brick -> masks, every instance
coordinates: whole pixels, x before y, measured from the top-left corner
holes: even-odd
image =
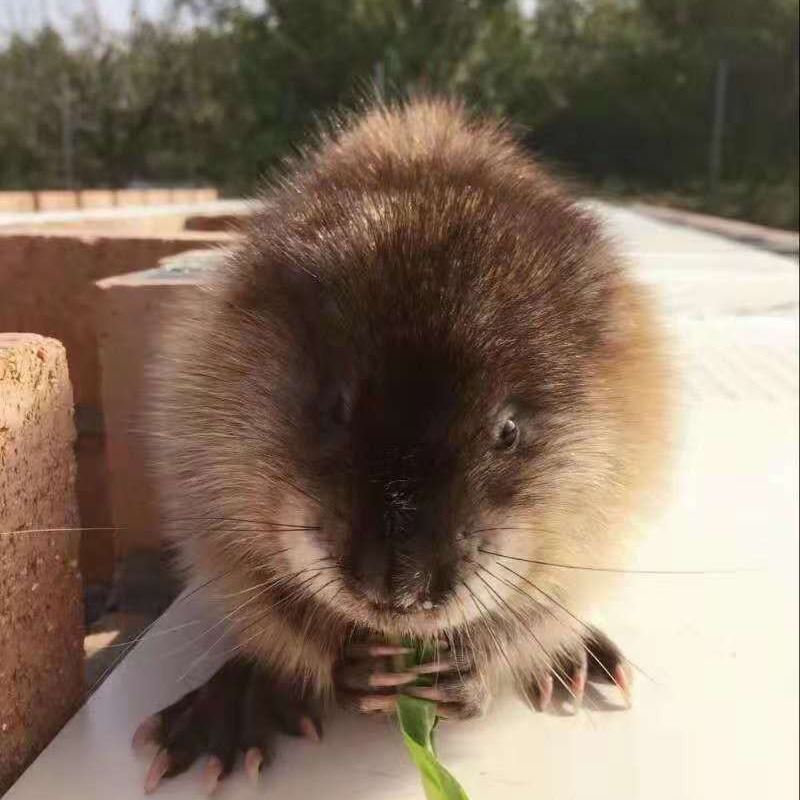
[[[107,494],[106,468],[103,457],[103,419],[95,323],[96,279],[151,267],[164,257],[190,249],[210,246],[229,240],[224,234],[179,233],[164,237],[102,235],[83,233],[39,233],[0,234],[0,330],[30,330],[60,339],[69,354],[75,401],[78,412],[78,484],[81,518],[85,526],[107,524],[110,505]],[[111,580],[110,566],[113,562],[113,537],[109,534],[84,539],[80,561],[89,579]]]
[[[144,191],[146,205],[165,205],[171,203],[171,195],[172,193],[170,189],[148,189]]]
[[[64,347],[58,341],[33,334],[0,334],[0,794],[48,743],[83,701],[83,615],[81,581],[77,566],[79,532],[26,533],[23,529],[74,528],[78,523],[74,489],[75,470],[72,448],[75,436],[72,413],[72,396]]]
[[[115,205],[120,206],[139,206],[145,204],[145,190],[141,189],[119,189],[115,191]]]
[[[224,231],[235,232],[238,226],[247,220],[249,215],[245,213],[221,214],[197,214],[190,216],[185,219],[184,226],[187,231]]]
[[[195,202],[201,203],[218,201],[219,197],[218,189],[208,187],[200,188],[195,190]]]
[[[118,527],[116,551],[118,559],[137,549],[158,549],[161,543],[159,518],[155,500],[155,488],[146,468],[146,420],[142,414],[146,369],[156,347],[161,323],[165,316],[175,313],[175,306],[189,294],[196,292],[198,279],[204,270],[212,267],[222,257],[218,251],[195,251],[165,259],[159,268],[99,281],[98,320],[102,374],[103,406],[105,410],[106,450],[110,476],[110,493],[113,522]]]
[[[71,210],[78,208],[78,193],[70,190],[51,190],[34,192],[34,200],[37,211]]]
[[[96,213],[107,209],[84,209],[82,214],[69,219],[59,219],[31,224],[10,226],[6,229],[0,228],[0,235],[12,233],[36,233],[40,235],[78,235],[97,236],[100,231],[103,237],[171,238],[184,232],[184,225],[187,215],[176,205],[174,210],[165,211],[168,205],[159,207],[152,212],[142,207],[131,207],[127,209],[114,209],[117,213],[99,219]]]
[[[190,188],[178,188],[172,190],[172,202],[178,204],[191,204],[197,202],[195,190]]]
[[[114,206],[114,194],[112,190],[108,189],[97,189],[93,190],[82,190],[78,192],[78,203],[79,207],[84,209],[103,208],[109,208]]]
[[[121,206],[159,205],[215,202],[218,198],[218,191],[210,187],[203,187],[194,189],[176,188],[152,189],[87,189],[74,191],[70,190],[46,190],[34,192],[20,191],[0,191],[0,212],[12,213],[38,211],[53,211],[79,209],[106,208]]]
[[[32,192],[16,191],[4,191],[0,193],[0,212],[5,212],[14,213],[35,211],[35,200]]]
[[[41,233],[0,234],[0,330],[30,330],[59,339],[67,347],[76,403],[100,408],[99,380],[93,310],[94,294],[93,282],[106,277],[150,268],[164,257],[190,249],[213,245],[226,240],[220,235],[201,233],[179,233],[164,237],[134,236],[130,235],[112,236],[84,233]]]

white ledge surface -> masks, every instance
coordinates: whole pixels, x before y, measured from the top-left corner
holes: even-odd
[[[637,556],[637,567],[664,570],[737,570],[722,574],[626,577],[596,618],[647,676],[637,673],[633,710],[618,711],[613,693],[594,694],[580,715],[536,714],[513,697],[502,698],[485,720],[442,725],[439,736],[440,755],[474,800],[645,800],[797,798],[798,706],[798,275],[797,262],[699,232],[657,222],[627,210],[598,206],[643,279],[656,287],[668,315],[683,378],[681,441],[670,504],[664,519],[650,531]],[[12,788],[6,800],[132,800],[140,797],[148,758],[131,752],[130,739],[137,722],[181,695],[215,667],[213,658],[201,663],[189,682],[178,680],[192,660],[214,641],[220,629],[190,644],[209,625],[198,597],[176,602]],[[224,781],[216,795],[223,800],[317,798],[335,800],[422,800],[422,791],[392,723],[338,713],[328,720],[322,745],[285,739],[256,790],[239,773]],[[186,800],[201,796],[197,764],[187,775],[164,783],[156,796]]]

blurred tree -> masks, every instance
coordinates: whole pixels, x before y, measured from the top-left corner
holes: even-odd
[[[123,35],[103,30],[96,15],[84,17],[66,39],[50,28],[0,44],[0,187],[66,184],[121,185],[132,181],[171,182],[211,181],[231,192],[251,191],[258,177],[303,138],[315,121],[335,108],[352,106],[374,89],[390,98],[411,89],[459,94],[476,106],[512,117],[528,144],[565,169],[596,184],[616,183],[630,191],[674,191],[715,210],[797,225],[798,113],[798,0],[540,0],[523,11],[515,0],[173,0],[169,15],[156,22],[136,17]],[[721,134],[721,190],[717,198],[705,197],[716,68],[721,58],[728,64],[727,104]]]
[[[63,95],[63,81],[64,69],[70,60],[60,35],[46,27],[28,40],[17,35],[13,36],[4,50],[0,51],[0,148],[0,185],[11,187],[38,186],[62,182],[60,111],[59,102]]]

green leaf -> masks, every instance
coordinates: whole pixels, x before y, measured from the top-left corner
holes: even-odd
[[[397,717],[408,750],[420,773],[427,800],[468,800],[466,793],[456,780],[441,763],[436,756],[433,744],[433,732],[437,721],[435,704],[427,700],[401,695],[397,703]]]

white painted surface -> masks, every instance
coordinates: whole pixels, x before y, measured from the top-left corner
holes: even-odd
[[[656,287],[668,312],[683,379],[681,442],[671,503],[662,522],[650,532],[637,557],[640,568],[691,570],[744,569],[727,575],[628,576],[598,619],[651,679],[637,675],[634,709],[625,712],[594,710],[576,717],[535,714],[513,698],[503,698],[485,720],[443,726],[439,738],[440,754],[474,800],[551,800],[724,798],[728,800],[797,798],[798,696],[798,269],[794,261],[614,209],[600,208],[644,279]],[[137,722],[187,689],[177,679],[204,645],[202,641],[181,650],[203,627],[199,606],[191,600],[174,605],[7,795],[7,800],[139,798],[147,759],[130,752],[129,739]],[[391,723],[340,714],[328,721],[322,745],[286,739],[256,791],[238,774],[225,781],[218,794],[224,800],[264,797],[339,800],[422,800],[422,791]],[[197,770],[163,785],[158,797],[196,799],[200,792]]]

